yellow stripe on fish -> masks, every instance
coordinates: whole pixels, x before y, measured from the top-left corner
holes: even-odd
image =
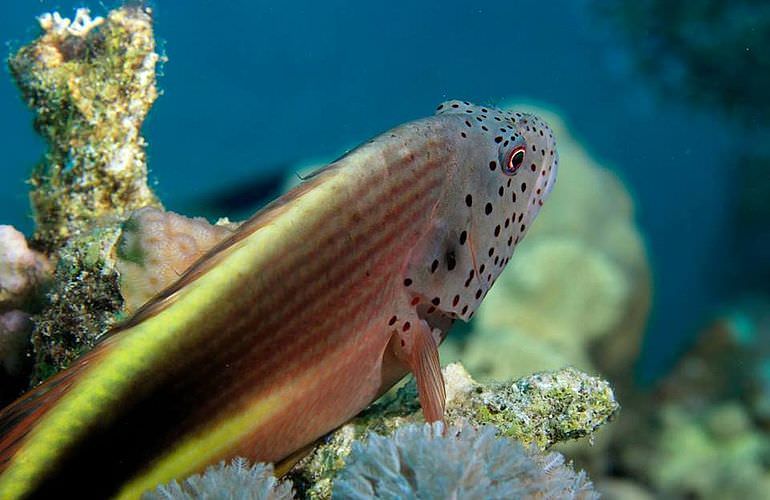
[[[0,412],[0,498],[65,495],[134,498],[159,483],[186,476],[220,460],[240,455],[258,461],[280,461],[351,418],[410,370],[415,375],[426,420],[442,419],[445,399],[437,348],[455,319],[468,320],[510,258],[555,182],[558,158],[550,129],[538,117],[451,101],[440,105],[436,116],[404,124],[373,139],[319,172],[245,222],[233,235],[206,254],[172,284],[70,368]]]

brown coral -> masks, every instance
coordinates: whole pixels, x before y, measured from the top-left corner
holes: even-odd
[[[202,218],[188,218],[177,214],[148,207],[137,211],[124,225],[119,247],[117,268],[120,274],[120,289],[125,302],[125,311],[131,313],[164,288],[172,283],[196,260],[208,249],[232,233],[232,228],[225,225],[212,225]]]

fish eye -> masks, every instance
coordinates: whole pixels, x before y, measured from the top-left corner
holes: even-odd
[[[509,153],[507,160],[504,164],[504,169],[505,173],[511,175],[515,174],[519,167],[523,164],[525,159],[526,149],[524,146],[518,146]]]

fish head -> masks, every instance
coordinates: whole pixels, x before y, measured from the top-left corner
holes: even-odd
[[[552,131],[544,121],[532,114],[478,106],[462,101],[449,101],[439,105],[436,116],[432,118],[445,136],[447,146],[453,149],[453,163],[446,166],[446,183],[440,199],[432,213],[429,228],[410,256],[405,279],[410,286],[410,293],[429,305],[426,312],[450,318],[469,320],[511,257],[516,246],[523,238],[554,186],[557,174],[558,156]]]

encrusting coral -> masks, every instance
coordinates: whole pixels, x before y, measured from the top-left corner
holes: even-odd
[[[282,500],[294,498],[291,481],[281,481],[274,477],[272,465],[259,463],[250,466],[244,458],[236,458],[228,464],[222,462],[218,465],[209,467],[200,475],[194,475],[181,482],[173,481],[167,484],[159,486],[154,490],[142,495],[142,500],[190,500],[222,498],[236,500]]]
[[[213,225],[202,218],[190,218],[151,207],[147,207],[137,211],[124,223],[121,238],[119,243],[117,268],[120,274],[120,290],[125,302],[124,308],[127,314],[132,312],[178,278],[180,274],[209,249],[232,233],[235,226],[225,220]]]
[[[447,498],[486,499],[529,498],[533,499],[568,498],[584,500],[599,498],[583,472],[577,473],[564,463],[564,457],[557,453],[544,454],[535,449],[527,449],[513,440],[498,437],[494,427],[487,426],[476,429],[467,425],[445,429],[439,422],[433,425],[409,425],[399,428],[389,438],[373,434],[364,442],[356,442],[346,460],[347,464],[334,483],[332,497],[341,499],[398,498],[443,499]]]
[[[481,384],[475,381],[459,363],[448,365],[443,371],[447,387],[446,422],[450,425],[495,426],[502,436],[509,437],[529,446],[544,450],[559,442],[589,436],[599,427],[607,422],[620,408],[608,383],[571,368],[549,373],[539,373],[516,381]],[[375,404],[359,416],[330,435],[306,457],[295,466],[290,475],[298,489],[308,498],[328,498],[333,479],[343,465],[353,443],[371,432],[389,435],[403,425],[423,422],[413,379],[391,396]]]

